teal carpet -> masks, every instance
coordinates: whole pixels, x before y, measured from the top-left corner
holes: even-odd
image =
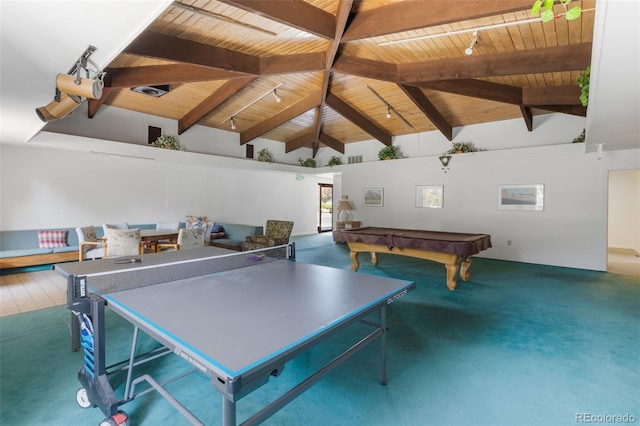
[[[379,345],[372,345],[349,360],[264,423],[270,425],[510,425],[569,425],[580,423],[579,416],[610,420],[626,415],[640,423],[640,278],[589,271],[474,258],[469,282],[459,282],[459,289],[453,293],[446,288],[444,266],[432,262],[382,254],[377,269],[370,265],[367,255],[361,255],[360,272],[415,281],[418,288],[388,308],[388,386],[379,385]],[[82,363],[82,354],[70,352],[69,313],[64,306],[0,319],[0,425],[97,425],[104,417],[98,408],[81,409],[74,400],[79,384],[75,376]],[[238,402],[238,418],[240,422],[331,359],[363,331],[355,326],[289,363],[279,377]],[[166,387],[207,425],[221,424],[221,398],[204,375],[197,373]],[[295,238],[297,261],[349,269],[350,261],[346,246],[333,244],[329,234]],[[174,425],[189,424],[157,392],[142,396],[122,407],[131,417],[131,425]],[[131,332],[129,324],[107,310],[107,343],[109,363],[128,357]],[[189,367],[173,355],[146,367],[159,380]],[[110,378],[121,398],[124,376],[120,372]],[[154,346],[148,337],[142,343],[143,348]]]

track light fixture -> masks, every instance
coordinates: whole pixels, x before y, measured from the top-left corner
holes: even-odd
[[[387,119],[391,118],[391,110],[389,106],[387,108],[387,112],[385,116]]]
[[[473,36],[471,41],[469,47],[465,49],[465,54],[468,56],[473,54],[473,50],[478,42],[478,32],[477,30],[473,32]]]
[[[387,111],[385,115],[387,119],[391,118],[391,113],[392,111],[407,125],[412,128],[414,128],[402,115],[381,96],[378,92],[368,85],[366,87],[387,107]]]
[[[67,74],[59,73],[56,78],[56,86],[54,100],[44,107],[36,108],[36,113],[42,121],[47,122],[63,118],[88,98],[98,99],[102,96],[104,72],[90,70],[87,66],[90,56],[97,49],[93,46],[89,46],[72,67]],[[85,76],[80,75],[84,70]]]
[[[233,119],[235,118],[242,112],[250,107],[266,96],[270,94],[274,96],[275,101],[279,103],[283,99],[277,95],[276,90],[278,88],[284,84],[284,82],[282,82],[277,85],[268,91],[264,93],[254,100],[242,108],[226,118],[221,122],[222,124],[230,120],[231,120],[233,131],[236,128]]]

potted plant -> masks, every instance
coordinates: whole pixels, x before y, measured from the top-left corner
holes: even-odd
[[[300,165],[306,167],[315,168],[316,166],[316,161],[312,158],[308,158],[303,160],[302,158],[298,158],[300,159],[298,160]]]
[[[572,142],[573,143],[578,143],[585,142],[586,133],[586,129],[583,129],[580,135],[573,139]]]
[[[165,149],[176,150],[182,150],[182,148],[177,137],[173,135],[163,135],[159,136],[153,144],[156,147]]]
[[[399,158],[399,153],[397,147],[392,145],[391,145],[383,147],[378,154],[379,160],[384,160],[395,159]]]
[[[576,80],[578,84],[581,89],[580,100],[583,106],[587,107],[588,105],[589,96],[590,74],[590,66],[588,66],[585,72],[582,73]]]
[[[474,152],[479,151],[472,142],[452,142],[452,147],[443,154],[448,155],[461,153]]]
[[[273,158],[270,152],[265,148],[262,148],[258,153],[258,161],[261,162],[273,163]]]
[[[340,157],[335,156],[331,156],[328,161],[328,163],[327,165],[331,167],[342,164]]]

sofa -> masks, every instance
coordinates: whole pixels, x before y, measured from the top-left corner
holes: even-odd
[[[0,230],[0,269],[15,268],[52,264],[70,261],[77,261],[79,257],[79,242],[75,227],[71,228],[59,228],[20,230]],[[151,224],[141,224],[129,225],[130,228],[155,229],[156,223]],[[48,237],[56,240],[54,246],[61,242],[65,245],[59,247],[46,247],[53,241],[47,241],[46,231],[50,231]],[[96,225],[95,229],[98,237],[103,237],[103,230],[101,225]],[[60,233],[55,231],[64,231]]]
[[[264,230],[263,226],[259,226],[249,225],[214,222],[211,234],[209,245],[233,250],[242,251],[242,245],[245,241],[247,236],[254,235],[262,235]]]

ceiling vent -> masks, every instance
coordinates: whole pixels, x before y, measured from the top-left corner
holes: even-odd
[[[160,97],[164,95],[169,92],[169,85],[161,85],[157,86],[140,86],[131,88],[132,91],[146,95],[154,97]]]

